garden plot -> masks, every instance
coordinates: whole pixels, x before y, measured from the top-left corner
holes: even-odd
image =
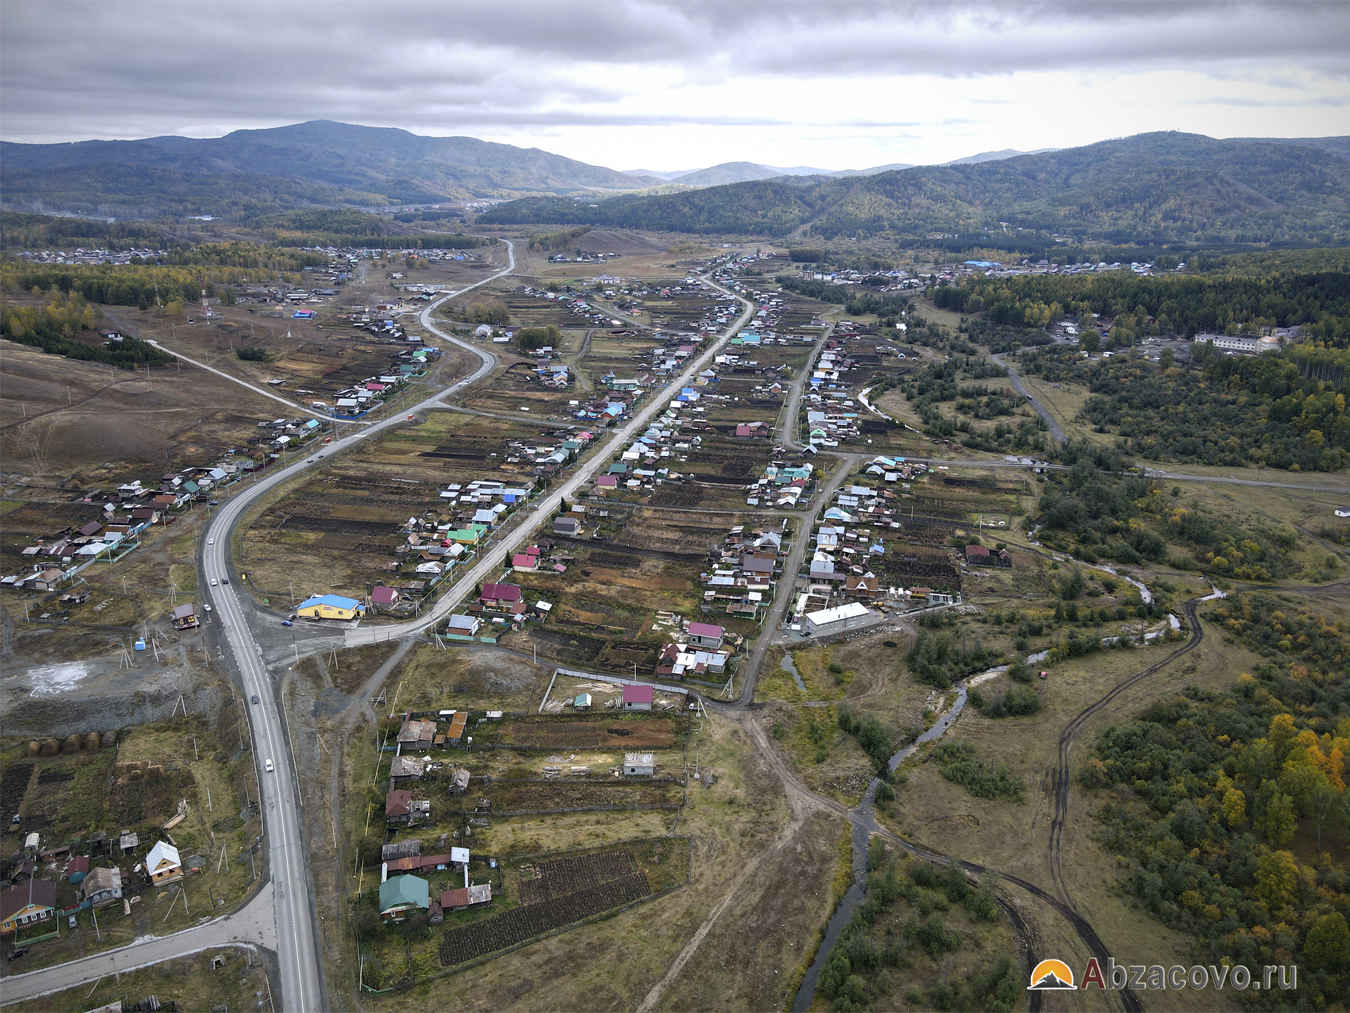
[[[370,585],[385,582],[393,571],[403,526],[410,518],[444,513],[440,492],[449,484],[491,479],[509,484],[533,480],[534,466],[525,460],[508,461],[512,441],[541,441],[544,437],[540,427],[448,412],[435,412],[417,424],[396,429],[331,462],[255,517],[241,543],[241,565],[261,594],[286,598],[293,583],[297,593],[332,591],[364,598]]]
[[[537,647],[540,655],[577,668],[622,674],[653,671],[660,650],[679,634],[680,623],[662,624],[662,616],[701,621],[701,575],[723,543],[730,522],[777,529],[777,520],[725,514],[687,514],[618,505],[610,508],[589,507],[582,538],[554,540],[551,559],[564,565],[564,573],[541,571],[515,574],[528,602],[546,601],[553,605],[548,620],[502,638],[503,645],[527,651]],[[753,621],[727,618],[724,625],[738,635],[754,634]]]
[[[506,879],[508,891],[514,878],[520,905],[503,912],[462,925],[449,925],[444,931],[437,950],[442,965],[451,966],[519,944],[528,940],[648,898],[688,879],[689,843],[686,838],[669,838],[660,840],[632,842],[623,847],[608,848],[589,853],[555,855],[513,861],[515,875]]]

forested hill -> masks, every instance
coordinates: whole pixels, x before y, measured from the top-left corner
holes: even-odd
[[[1350,242],[1350,140],[1343,137],[1285,140],[1217,140],[1196,134],[1148,133],[1081,147],[974,164],[911,168],[862,178],[756,181],[675,194],[619,196],[605,200],[525,199],[501,204],[482,217],[483,222],[584,224],[707,233],[809,234],[825,238],[885,235],[917,240],[932,235],[1003,233],[1000,221],[1029,241],[1064,233],[1076,238],[1135,243],[1185,242]]]
[[[427,203],[459,198],[487,198],[543,193],[562,194],[594,189],[633,189],[656,181],[569,159],[543,151],[487,142],[468,137],[428,137],[393,128],[377,128],[325,121],[313,121],[270,129],[236,131],[222,137],[203,139],[169,136],[127,141],[88,141],[65,144],[0,143],[0,176],[6,206],[28,210],[43,209],[129,217],[188,214],[229,215],[307,205],[383,205],[393,202]]]

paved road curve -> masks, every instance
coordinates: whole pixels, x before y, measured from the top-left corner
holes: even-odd
[[[241,517],[258,498],[302,473],[321,456],[337,453],[401,421],[402,412],[337,441],[317,454],[279,470],[225,503],[208,527],[201,561],[222,634],[229,646],[246,696],[259,702],[249,705],[250,727],[259,774],[274,898],[277,944],[283,1005],[288,1009],[307,1011],[325,1008],[311,894],[312,890],[302,826],[302,804],[282,710],[242,601],[229,582],[231,536]],[[481,362],[476,371],[416,406],[413,411],[432,405],[456,390],[485,376],[495,365],[495,357],[437,331],[429,321],[434,310],[445,301],[515,270],[514,247],[508,240],[508,266],[501,271],[430,303],[420,316],[423,324],[445,339],[476,352]]]
[[[230,540],[239,519],[259,497],[300,475],[321,457],[351,448],[361,440],[402,422],[406,413],[424,409],[488,374],[497,362],[492,355],[439,331],[430,322],[431,313],[442,303],[515,270],[514,246],[508,239],[508,265],[504,269],[430,303],[421,314],[421,322],[440,337],[477,354],[481,365],[472,373],[410,409],[403,410],[269,474],[228,499],[208,524],[200,558],[206,591],[235,664],[246,699],[259,701],[248,705],[250,732],[257,765],[268,850],[270,885],[240,911],[169,936],[148,938],[113,951],[3,980],[3,1003],[56,991],[109,972],[148,965],[238,940],[258,943],[277,950],[281,983],[280,1003],[287,1010],[310,1011],[325,1009],[311,895],[312,887],[302,830],[301,799],[282,711],[243,603],[231,583]]]
[[[36,971],[5,977],[0,992],[4,1004],[18,1003],[59,991],[112,974],[125,972],[210,949],[234,945],[276,948],[272,888],[266,884],[245,907],[234,913],[176,933],[150,938]]]

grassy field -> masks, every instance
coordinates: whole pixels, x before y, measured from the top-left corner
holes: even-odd
[[[176,1003],[182,1011],[203,1011],[223,1008],[232,1011],[255,1009],[260,1001],[270,1011],[272,995],[266,962],[251,950],[242,948],[221,948],[109,977],[7,1007],[14,1013],[75,1013],[122,1000],[126,1008],[154,996],[161,1004]]]
[[[1080,710],[1125,677],[1166,655],[1173,647],[1105,652],[1055,665],[1049,680],[1038,687],[1045,704],[1040,713],[1027,717],[989,719],[970,706],[942,741],[969,743],[985,764],[1006,767],[1025,787],[1022,803],[978,798],[940,776],[930,748],[901,768],[896,801],[885,818],[898,832],[936,848],[1051,887],[1046,848],[1053,805],[1049,784],[1059,730]],[[1095,841],[1091,805],[1074,783],[1069,804],[1070,821],[1064,837],[1063,867],[1069,891],[1114,954],[1130,953],[1130,962],[1174,962],[1187,952],[1185,941],[1124,903],[1109,872],[1115,862]],[[1247,652],[1223,641],[1212,627],[1199,649],[1118,697],[1114,704],[1091,719],[1078,736],[1073,756],[1079,763],[1095,734],[1186,686],[1216,687],[1228,685],[1256,660]],[[999,682],[980,687],[988,695],[998,693]],[[1193,993],[1186,1001],[1201,1002]]]

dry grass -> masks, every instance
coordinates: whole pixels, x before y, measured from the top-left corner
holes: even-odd
[[[1046,705],[1036,716],[988,720],[969,706],[944,740],[969,742],[986,763],[1003,764],[1021,778],[1027,790],[1023,804],[978,799],[942,778],[926,752],[904,766],[892,823],[898,832],[941,851],[1029,879],[1051,890],[1046,848],[1053,807],[1050,778],[1060,729],[1080,710],[1125,677],[1166,655],[1175,644],[1132,651],[1108,652],[1060,663],[1040,688]],[[1095,841],[1093,813],[1105,800],[1078,788],[1075,781],[1070,798],[1070,820],[1064,836],[1063,869],[1075,905],[1086,914],[1112,954],[1131,962],[1177,962],[1189,952],[1189,942],[1130,907],[1120,894],[1113,872],[1118,861]],[[1153,702],[1191,685],[1220,689],[1257,660],[1242,649],[1223,642],[1211,624],[1200,648],[1123,694],[1103,712],[1093,717],[1078,735],[1072,755],[1075,768],[1088,755],[1095,737],[1106,727],[1126,720]],[[1043,932],[1058,931],[1070,953],[1080,949],[1054,917],[1031,903]],[[1188,1008],[1201,1008],[1198,996],[1187,996]]]
[[[204,952],[138,970],[101,978],[92,984],[86,984],[7,1007],[13,1013],[76,1013],[121,1000],[127,1003],[137,1003],[153,995],[162,1003],[176,1002],[181,1011],[204,1011],[222,1006],[231,1011],[255,1009],[260,996],[266,1009],[270,988],[266,966],[253,951],[237,948],[223,948]],[[213,970],[212,961],[218,957],[224,961],[221,967]]]

